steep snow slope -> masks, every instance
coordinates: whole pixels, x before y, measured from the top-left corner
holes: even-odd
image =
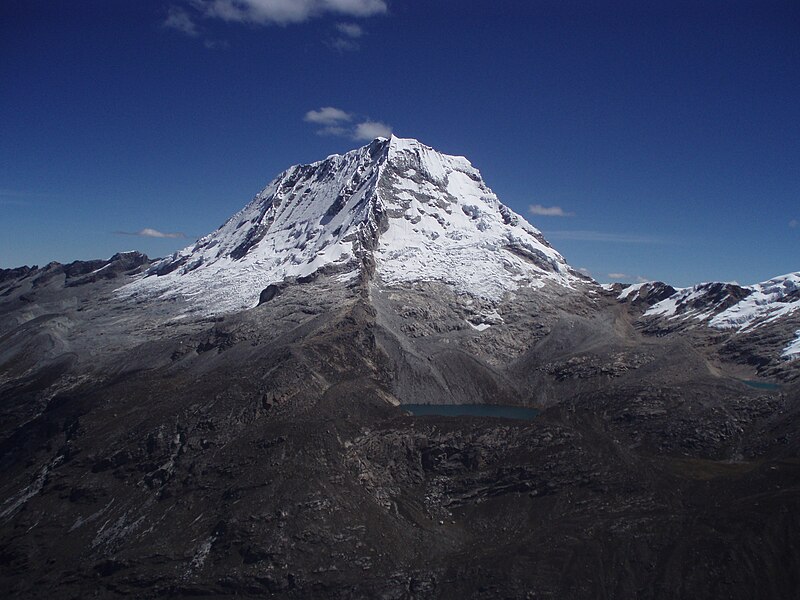
[[[784,350],[781,357],[792,360],[800,358],[800,330],[795,332],[795,338]]]
[[[217,230],[152,267],[142,279],[122,289],[121,293],[141,297],[184,297],[191,300],[200,312],[211,314],[238,310],[254,306],[265,286],[328,272],[344,280],[356,276],[363,266],[375,264],[375,275],[386,284],[434,280],[453,285],[458,291],[493,300],[522,286],[540,287],[547,282],[569,287],[581,279],[535,228],[500,202],[466,158],[441,154],[415,140],[378,138],[367,146],[308,165],[294,166],[281,174],[250,202]]]
[[[539,231],[502,204],[483,181],[478,171],[465,158],[443,155],[414,140],[392,138],[388,150],[388,158],[378,189],[378,202],[386,208],[388,227],[381,235],[375,255],[380,277],[389,284],[423,279],[444,281],[467,293],[497,299],[505,292],[524,285],[541,286],[547,280],[569,287],[577,278],[558,252],[551,248]]]

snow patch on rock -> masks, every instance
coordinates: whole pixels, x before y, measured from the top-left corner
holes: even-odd
[[[800,330],[795,331],[795,338],[783,351],[781,355],[784,359],[792,360],[800,358]]]

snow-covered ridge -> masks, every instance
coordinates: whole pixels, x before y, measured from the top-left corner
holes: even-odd
[[[637,299],[642,288],[649,284],[647,282],[642,282],[633,284],[626,287],[621,291],[617,297],[619,301],[631,299]]]
[[[700,284],[690,288],[679,289],[671,296],[655,304],[645,312],[645,317],[661,317],[673,320],[677,319],[701,321],[712,327],[723,329],[734,329],[741,331],[756,328],[792,314],[800,309],[800,272],[795,272],[749,286],[740,286],[735,284],[715,283]]]
[[[500,202],[466,158],[442,154],[418,141],[393,137],[377,139],[364,147],[314,163],[290,167],[217,230],[153,266],[144,277],[120,290],[122,294],[165,298],[180,296],[192,300],[200,312],[213,314],[254,307],[264,287],[326,272],[345,279],[356,276],[368,256],[374,259],[376,277],[388,285],[421,280],[445,282],[464,292],[494,300],[522,286],[541,286],[548,282],[569,287],[581,279],[550,246],[540,232]]]
[[[623,287],[617,296],[617,300],[627,302],[632,304],[640,302],[651,304],[655,303],[667,298],[675,293],[676,289],[660,281],[645,281]],[[608,291],[614,291],[619,284],[611,284],[604,288]]]

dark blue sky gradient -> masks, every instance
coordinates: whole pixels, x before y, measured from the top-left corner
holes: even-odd
[[[113,233],[151,228],[195,237],[212,231],[288,165],[317,160],[365,143],[342,137],[320,136],[302,118],[307,111],[329,105],[391,125],[398,136],[416,138],[444,152],[467,155],[504,203],[528,217],[575,266],[586,268],[601,282],[612,272],[686,285],[705,280],[737,280],[746,284],[800,269],[800,86],[800,3],[764,0],[704,2],[513,2],[389,0],[388,14],[360,19],[327,15],[290,26],[261,26],[197,19],[202,34],[194,38],[162,26],[170,7],[184,3],[122,0],[5,0],[0,6],[0,267],[102,257],[127,248],[163,256],[191,240],[128,237]],[[366,32],[353,52],[332,49],[336,22],[358,22]],[[572,218],[528,215],[530,204],[562,207]]]

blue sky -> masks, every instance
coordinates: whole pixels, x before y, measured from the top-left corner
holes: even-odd
[[[215,229],[284,168],[363,145],[361,138],[389,129],[401,137],[414,137],[442,151],[468,156],[503,202],[527,217],[575,267],[586,269],[599,281],[661,279],[680,286],[708,280],[753,282],[800,269],[800,5],[795,1],[648,2],[405,0],[3,0],[0,13],[0,267],[101,257],[132,248],[160,257]]]

